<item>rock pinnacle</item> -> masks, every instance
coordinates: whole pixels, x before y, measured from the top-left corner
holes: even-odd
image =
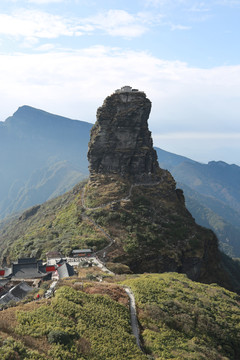
[[[91,138],[89,144],[88,154],[90,177],[99,174],[118,174],[133,181],[142,182],[157,180],[159,169],[156,152],[153,148],[153,144],[147,121],[151,110],[151,102],[146,96],[144,92],[133,89],[129,86],[125,86],[106,98],[102,106],[97,109],[97,120],[91,131]]]

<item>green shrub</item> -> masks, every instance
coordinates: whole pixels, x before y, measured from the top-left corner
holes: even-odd
[[[71,340],[69,334],[61,330],[53,330],[49,332],[48,337],[48,342],[51,344],[55,343],[56,344],[60,344],[67,345],[70,341]]]
[[[8,337],[8,338],[0,342],[0,359],[3,360],[45,360],[46,358],[40,354],[39,353],[38,351],[27,349],[25,345],[20,341],[18,341],[12,338],[13,337]]]
[[[108,262],[106,265],[109,270],[117,274],[127,274],[131,273],[131,272],[130,268],[126,265],[121,263],[116,263]]]

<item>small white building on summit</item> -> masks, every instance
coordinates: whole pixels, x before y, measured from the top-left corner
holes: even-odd
[[[137,90],[139,89],[134,89],[130,86],[122,86],[124,87],[120,87],[122,88],[120,89],[115,90],[115,93],[119,93],[132,92],[139,92],[144,93],[144,92]]]

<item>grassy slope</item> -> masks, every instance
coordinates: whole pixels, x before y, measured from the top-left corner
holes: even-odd
[[[239,343],[240,339],[240,297],[216,285],[206,285],[190,281],[185,275],[170,273],[163,274],[147,274],[131,279],[125,281],[124,283],[131,287],[135,295],[137,304],[140,323],[142,330],[142,335],[145,347],[150,354],[154,355],[154,358],[161,360],[168,359],[191,359],[222,360],[230,359],[235,360],[239,359],[240,355]]]
[[[42,300],[36,303],[29,304],[22,306],[20,311],[17,311],[19,307],[6,310],[0,314],[0,334],[2,341],[2,346],[0,349],[0,355],[2,360],[19,359],[27,359],[82,360],[86,359],[97,360],[106,360],[111,359],[120,360],[124,359],[139,360],[147,359],[147,357],[141,353],[137,346],[131,330],[128,306],[125,306],[107,296],[95,294],[91,295],[76,289],[70,286],[62,286],[56,292],[56,296],[50,301]],[[117,290],[116,286],[109,285],[108,293],[112,292],[116,295]],[[3,319],[7,317],[11,311],[10,321],[7,326]],[[54,335],[57,336],[57,341],[52,342]],[[118,288],[118,294],[123,290]],[[89,291],[88,287],[85,291]]]
[[[0,356],[3,360],[17,359],[21,360],[25,359],[38,360],[48,359],[61,360],[120,360],[124,359],[143,360],[148,358],[137,347],[131,331],[128,305],[128,298],[122,287],[113,283],[116,282],[130,286],[134,292],[138,309],[138,316],[145,351],[154,359],[163,360],[173,359],[178,360],[190,359],[195,360],[239,360],[240,320],[240,300],[239,296],[213,284],[205,285],[191,281],[186,276],[173,273],[157,274],[130,275],[123,281],[122,277],[107,279],[103,283],[89,282],[84,283],[84,291],[79,290],[82,286],[78,279],[65,280],[60,283],[54,298],[20,305],[0,312],[0,337],[1,341]],[[59,343],[52,342],[54,333],[58,337]]]
[[[88,210],[87,213],[101,226],[107,230],[116,241],[109,251],[110,262],[114,257],[115,262],[126,263],[134,273],[172,271],[188,273],[191,278],[210,283],[216,282],[227,287],[228,283],[218,264],[218,255],[217,240],[213,232],[197,225],[191,215],[185,207],[182,195],[175,192],[173,180],[170,174],[165,173],[165,182],[151,186],[137,186],[132,189],[131,201],[122,201],[98,210]],[[106,203],[108,199],[120,199],[128,194],[129,186],[118,181],[112,177],[112,181],[105,176],[103,180],[98,177],[96,181],[91,181],[87,188],[85,198],[88,205],[94,207]],[[114,188],[113,183],[118,187],[118,191]],[[207,258],[205,252],[207,248],[208,253]]]
[[[137,253],[140,257],[146,252],[154,253],[167,245],[163,253],[173,256],[172,251],[179,239],[184,238],[190,227],[194,227],[193,218],[185,211],[181,214],[182,206],[179,202],[179,208],[176,214],[176,198],[171,195],[171,185],[159,186],[151,188],[133,188],[131,202],[123,202],[97,210],[89,210],[85,212],[116,239],[117,249],[112,256],[121,258],[126,252],[130,258]],[[2,255],[15,259],[19,256],[34,256],[43,257],[48,250],[59,249],[67,256],[73,247],[92,247],[101,248],[108,242],[102,233],[97,230],[84,216],[81,200],[81,194],[84,183],[80,183],[71,191],[38,207],[26,211],[18,218],[0,230],[1,247],[3,251]],[[128,195],[130,184],[117,179],[113,181],[104,178],[96,183],[91,183],[91,187],[87,189],[85,199],[86,205],[92,207],[107,203],[113,200],[118,200]],[[191,241],[192,248],[191,252],[195,254],[200,251],[202,246],[195,235]],[[176,254],[182,250],[176,248]],[[170,239],[166,245],[165,238]],[[158,200],[162,197],[161,204]],[[187,216],[188,224],[185,222]]]
[[[85,247],[102,248],[107,242],[103,235],[93,227],[93,225],[83,218],[83,214],[81,204],[81,189],[85,183],[80,183],[71,191],[55,199],[49,201],[40,206],[35,207],[30,209],[25,212],[18,218],[5,225],[0,231],[2,257],[13,260],[20,256],[34,256],[45,259],[45,253],[50,250],[61,250],[64,255],[68,255],[73,248]]]
[[[113,200],[118,200],[113,204],[108,204],[106,207],[94,210],[83,210],[81,199],[84,183],[78,184],[72,191],[25,212],[17,219],[0,229],[0,244],[1,256],[9,262],[19,257],[35,256],[44,259],[46,252],[50,250],[60,250],[65,256],[69,254],[73,248],[86,247],[91,247],[98,250],[103,248],[109,241],[101,231],[88,220],[87,215],[109,233],[116,242],[109,248],[106,260],[127,264],[133,272],[138,273],[146,271],[153,272],[175,271],[186,273],[193,279],[209,283],[216,282],[228,288],[229,281],[218,264],[218,257],[217,240],[212,232],[195,224],[194,220],[184,205],[184,200],[181,194],[177,194],[174,189],[175,185],[174,181],[169,173],[164,173],[165,181],[161,184],[150,186],[137,186],[132,189],[131,201],[119,201],[129,194],[130,184],[119,177],[99,177],[88,185],[85,194],[85,204],[91,208]],[[208,258],[205,253],[207,247]]]

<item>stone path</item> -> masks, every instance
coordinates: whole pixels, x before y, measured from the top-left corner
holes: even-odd
[[[132,291],[129,287],[124,287],[124,289],[128,295],[129,296],[130,304],[130,309],[131,321],[132,331],[136,339],[137,344],[141,351],[143,350],[142,348],[140,339],[139,334],[140,333],[139,330],[138,322],[136,310],[135,299],[134,295]]]
[[[45,292],[44,296],[45,298],[49,298],[53,296],[55,291],[55,287],[56,287],[58,281],[56,280],[52,282],[48,290]]]
[[[103,271],[109,274],[114,275],[115,275],[115,273],[106,268],[105,264],[97,257],[95,257],[93,261],[94,264],[96,264],[96,266],[100,267],[102,270]]]
[[[124,291],[125,290],[129,297],[129,301],[131,321],[132,331],[136,339],[136,342],[141,351],[143,351],[143,347],[142,349],[139,333],[140,334],[138,323],[136,308],[135,299],[134,295],[132,291],[129,287],[124,287]],[[81,199],[82,206],[84,210],[98,210],[114,204],[119,203],[123,201],[129,201],[132,195],[132,191],[134,187],[141,186],[155,186],[161,183],[160,181],[153,183],[136,183],[131,185],[127,196],[123,198],[106,203],[96,207],[90,208],[85,205],[85,194],[86,186],[84,187],[82,192]],[[88,215],[84,214],[83,217],[89,221],[99,230],[100,230],[109,241],[109,244],[104,248],[97,252],[98,254],[99,252],[103,253],[103,258],[105,257],[104,254],[106,250],[112,246],[115,242],[107,232],[92,219]],[[98,266],[102,267],[110,273],[114,275],[114,273],[108,270],[102,262],[97,258]]]
[[[109,244],[100,250],[95,252],[97,253],[95,254],[103,253],[103,258],[105,258],[105,254],[104,254],[108,248],[110,248],[115,242],[115,240],[100,226],[92,219],[88,216],[84,214],[83,216],[83,220],[84,218],[91,222],[96,228],[102,232],[105,237],[109,240]]]
[[[103,204],[96,207],[88,207],[85,205],[85,201],[84,199],[85,197],[86,185],[83,189],[81,196],[82,207],[86,210],[96,210],[101,209],[108,206],[125,201],[129,201],[132,195],[132,190],[134,187],[145,186],[149,186],[149,187],[158,185],[162,182],[158,181],[160,182],[148,183],[135,183],[130,186],[129,192],[127,196],[126,197]]]

